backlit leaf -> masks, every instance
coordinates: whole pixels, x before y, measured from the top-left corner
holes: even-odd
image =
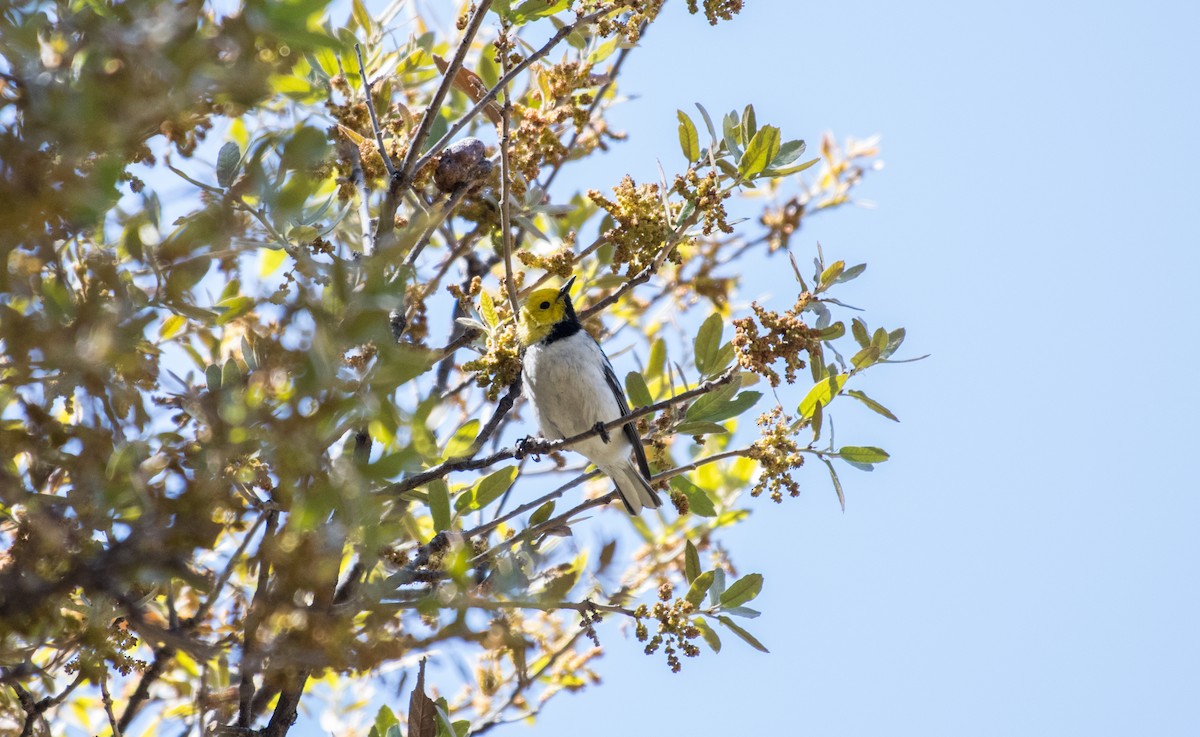
[[[780,146],[780,133],[777,127],[767,125],[757,131],[749,143],[738,164],[738,170],[743,178],[749,179],[762,172],[777,154]]]
[[[683,153],[688,162],[694,162],[699,158],[700,150],[698,132],[692,120],[681,110],[677,110],[677,116],[679,121],[678,134],[681,147]]]
[[[849,376],[848,374],[833,374],[815,384],[798,406],[798,410],[803,417],[811,417],[817,403],[827,406],[841,390]]]

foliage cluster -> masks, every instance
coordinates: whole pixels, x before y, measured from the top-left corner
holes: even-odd
[[[468,664],[466,684],[429,698],[423,661],[407,708],[409,737],[476,733],[535,714],[554,695],[596,683],[600,619],[627,619],[647,653],[660,653],[671,669],[729,636],[766,650],[746,628],[763,577],[738,573],[719,532],[746,520],[757,495],[797,495],[802,461],[821,460],[842,497],[835,461],[869,469],[888,455],[874,446],[832,446],[828,407],[844,396],[892,420],[896,417],[861,390],[860,373],[893,360],[905,331],[869,327],[831,294],[866,268],[818,256],[808,279],[792,258],[793,296],[786,311],[737,307],[738,270],[753,259],[781,259],[806,218],[845,204],[876,155],[874,141],[823,142],[818,157],[746,108],[715,119],[702,107],[677,115],[682,167],[669,182],[619,182],[553,198],[549,188],[564,168],[623,139],[607,122],[622,65],[663,0],[475,0],[448,33],[435,32],[402,0],[373,13],[354,0],[349,18],[333,21],[325,0],[244,0],[226,15],[199,1],[16,0],[0,10],[0,475],[0,729],[42,735],[53,721],[121,735],[181,723],[202,733],[285,735],[308,694],[336,695],[440,651]],[[614,500],[609,484],[560,443],[516,442],[524,432],[513,309],[524,293],[570,273],[578,275],[580,316],[611,353],[646,357],[624,380],[658,485],[668,491],[675,509],[631,519],[617,506],[587,521],[584,513]],[[712,23],[733,17],[741,2],[688,2]],[[365,732],[390,737],[402,730],[387,705]],[[572,540],[581,524],[606,537],[596,546]],[[737,222],[732,203],[757,208],[754,219]]]

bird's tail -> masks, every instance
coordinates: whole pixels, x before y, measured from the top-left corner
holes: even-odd
[[[632,515],[638,515],[643,507],[655,509],[661,506],[661,500],[658,494],[650,485],[649,481],[644,477],[633,463],[627,462],[624,465],[607,473],[613,480],[627,510]]]

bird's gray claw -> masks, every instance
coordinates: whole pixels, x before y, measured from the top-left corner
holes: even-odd
[[[593,429],[599,436],[606,445],[610,442],[610,435],[603,422],[597,422],[593,427]]]

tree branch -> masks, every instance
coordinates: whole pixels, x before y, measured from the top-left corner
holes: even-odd
[[[258,564],[256,588],[243,627],[243,641],[241,662],[239,668],[239,703],[237,727],[249,729],[253,717],[252,706],[255,689],[254,678],[261,664],[261,658],[257,652],[257,630],[265,614],[265,601],[270,573],[270,565],[267,555],[273,540],[278,520],[278,510],[270,510],[267,514],[265,531],[256,555]]]
[[[393,485],[388,491],[394,494],[401,494],[453,472],[482,469],[508,459],[530,455],[538,455],[569,448],[570,445],[605,432],[617,429],[642,417],[708,393],[732,380],[740,372],[736,365],[716,378],[701,384],[693,389],[644,407],[634,410],[627,415],[565,439],[558,440],[536,439],[527,441],[520,450],[516,447],[506,448],[479,459],[467,457],[449,460],[435,467],[413,475]]]
[[[356,43],[355,48],[360,76],[363,88],[366,104],[376,139],[379,152],[383,160],[386,170],[391,177],[396,176],[396,170],[384,145],[383,133],[380,125],[373,101],[371,86],[367,73],[360,44]]]
[[[500,208],[506,291],[514,319],[521,313],[517,297],[512,264],[513,238],[511,230],[510,172],[510,157],[509,153],[510,137],[511,98],[507,86],[504,86],[504,103],[502,108],[500,149],[501,171],[501,195]],[[508,54],[501,53],[501,65],[504,79],[508,79]],[[504,34],[509,30],[504,25]]]

